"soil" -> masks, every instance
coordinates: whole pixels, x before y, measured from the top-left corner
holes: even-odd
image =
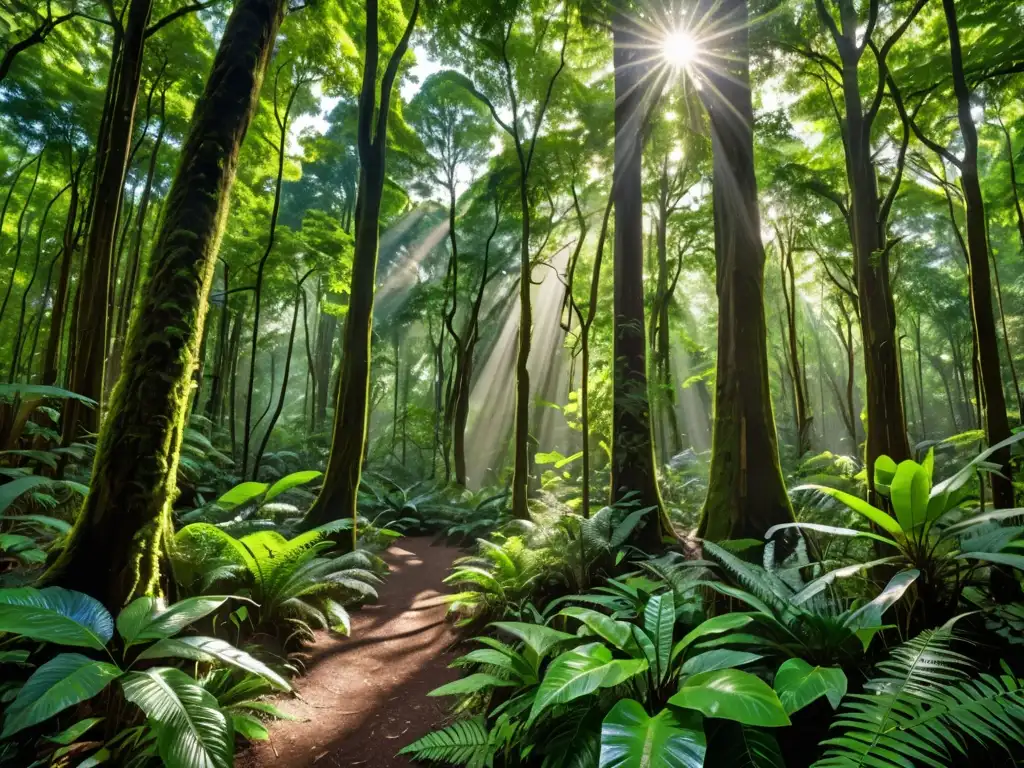
[[[433,545],[430,537],[403,538],[383,555],[392,572],[379,589],[379,601],[352,614],[351,638],[321,633],[310,650],[306,675],[293,682],[300,698],[282,698],[276,705],[299,720],[274,722],[270,725],[271,741],[255,745],[237,758],[236,768],[388,768],[414,765],[407,758],[395,756],[398,750],[445,722],[451,699],[426,697],[430,690],[458,678],[459,672],[448,668],[456,635],[445,617],[447,606],[441,601],[446,587],[441,583],[454,559],[461,555],[458,549]]]

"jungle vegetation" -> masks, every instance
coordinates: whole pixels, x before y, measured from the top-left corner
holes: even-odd
[[[372,600],[388,568],[378,555],[402,534],[436,535],[466,549],[450,575],[450,618],[465,632],[464,678],[433,693],[455,698],[452,720],[422,739],[393,746],[421,761],[476,766],[1010,766],[1024,761],[1024,494],[1017,455],[1024,409],[1024,6],[993,0],[168,0],[0,0],[0,765],[230,766],[244,742],[266,738],[307,647],[324,631],[349,634],[349,612]]]

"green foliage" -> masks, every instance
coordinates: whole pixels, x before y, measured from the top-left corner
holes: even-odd
[[[234,732],[229,714],[222,711],[216,698],[188,675],[176,667],[135,668],[141,662],[156,659],[173,659],[206,666],[233,668],[263,680],[280,690],[291,690],[286,680],[254,656],[216,638],[179,634],[218,609],[230,598],[223,596],[190,598],[168,606],[151,597],[138,598],[123,609],[115,621],[97,601],[87,595],[56,587],[39,590],[28,588],[0,591],[0,631],[12,634],[16,642],[32,641],[105,652],[110,661],[98,661],[76,652],[61,652],[34,670],[5,711],[1,739],[7,739],[87,702],[96,711],[104,705],[95,701],[115,680],[120,683],[125,700],[138,706],[146,716],[151,735],[137,738],[154,740],[156,752],[166,765],[190,768],[196,765],[229,766],[233,764]],[[97,760],[102,751],[132,751],[126,741],[115,748],[115,741],[95,744]],[[54,738],[60,743],[74,742],[81,734],[75,727]],[[146,644],[141,653],[134,648]]]

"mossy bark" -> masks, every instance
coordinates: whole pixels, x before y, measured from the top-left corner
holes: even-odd
[[[379,240],[379,218],[386,173],[387,126],[394,83],[419,14],[419,0],[415,0],[403,35],[389,59],[381,81],[379,97],[377,93],[379,44],[378,0],[366,0],[366,46],[357,131],[360,164],[359,189],[357,197],[355,239],[348,312],[345,319],[343,349],[330,455],[321,492],[305,517],[305,526],[311,527],[344,517],[356,518],[357,498],[367,433],[373,304]],[[357,536],[357,527],[352,525],[353,547]]]
[[[761,539],[770,526],[791,521],[793,516],[781,470],[769,383],[763,288],[765,253],[762,245],[753,149],[753,115],[749,82],[748,12],[745,0],[725,0],[714,7],[720,27],[731,31],[720,40],[725,71],[707,71],[710,86],[703,92],[711,123],[713,158],[713,197],[716,259],[716,286],[719,306],[717,371],[709,487],[698,534],[712,540],[750,538]]]
[[[62,553],[41,581],[68,587],[93,595],[114,612],[137,595],[159,591],[161,580],[160,564],[170,531],[170,513],[189,390],[207,307],[207,301],[237,165],[239,149],[256,108],[262,79],[285,8],[280,0],[239,0],[227,23],[206,87],[197,105],[166,204],[162,225],[151,256],[148,278],[140,298],[140,310],[133,315],[126,346],[124,370],[113,391],[108,414],[99,438],[89,494]]]
[[[642,155],[645,111],[650,108],[651,93],[644,83],[644,54],[640,29],[635,21],[621,13],[616,13],[612,20],[615,72],[615,140],[613,186],[615,213],[614,245],[613,392],[611,495],[613,502],[629,499],[642,507],[655,507],[643,528],[637,531],[634,543],[649,551],[661,549],[663,528],[672,529],[665,519],[657,482],[646,369],[646,341],[643,272],[643,238]]]

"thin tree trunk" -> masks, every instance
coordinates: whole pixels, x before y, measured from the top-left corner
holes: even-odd
[[[97,147],[95,179],[91,201],[91,215],[79,284],[76,329],[72,342],[76,347],[73,364],[69,370],[68,388],[100,402],[104,393],[103,380],[109,334],[108,301],[95,299],[110,295],[112,276],[111,264],[117,231],[142,70],[145,33],[155,0],[131,0],[118,52],[112,59],[112,73],[107,95],[108,103]],[[67,404],[62,420],[65,444],[72,442],[83,432],[95,432],[98,428],[101,408],[82,408],[72,399]]]
[[[352,517],[352,544],[354,549],[357,541],[357,499],[369,412],[368,402],[373,306],[379,239],[379,219],[386,172],[387,126],[394,84],[419,14],[419,0],[415,0],[402,37],[390,57],[377,93],[379,42],[378,0],[367,0],[364,68],[359,104],[357,133],[360,163],[360,174],[353,261],[348,310],[346,318],[339,390],[328,466],[321,492],[307,514],[305,522],[308,528],[342,517]]]
[[[257,106],[262,79],[285,8],[281,0],[238,0],[226,25],[205,91],[197,102],[150,261],[149,276],[129,331],[124,370],[112,394],[108,417],[98,443],[89,494],[59,558],[43,577],[43,583],[62,585],[90,594],[115,611],[138,595],[157,593],[161,583],[161,566],[170,533],[170,509],[175,490],[175,475],[184,425],[189,384],[202,331],[206,305],[242,141]]]

